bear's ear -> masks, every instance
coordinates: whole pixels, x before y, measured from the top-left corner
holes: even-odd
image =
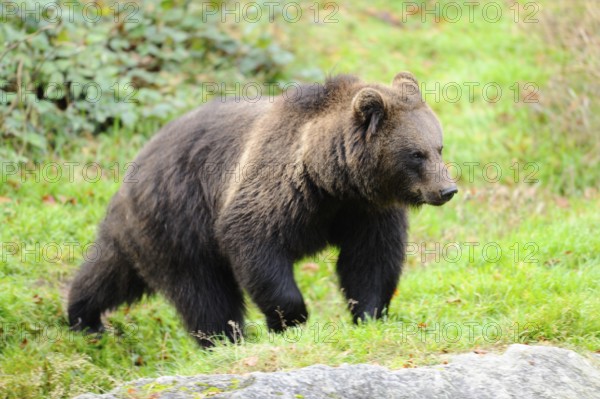
[[[400,93],[401,99],[405,102],[409,104],[416,104],[419,102],[423,102],[417,79],[409,72],[404,71],[397,74],[394,78],[392,82],[392,86],[396,91]]]
[[[397,87],[397,88],[401,87],[402,84],[406,82],[410,83],[414,83],[418,88],[418,82],[412,73],[411,73],[407,71],[402,71],[397,74],[394,78],[392,84],[393,87]]]
[[[385,113],[385,103],[382,94],[375,89],[367,87],[360,90],[354,97],[352,102],[352,106],[355,117],[359,120],[363,128],[363,137],[368,138],[375,134],[384,119]]]

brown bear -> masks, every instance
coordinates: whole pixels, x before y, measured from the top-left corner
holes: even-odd
[[[424,204],[442,205],[458,191],[442,160],[442,129],[433,111],[422,100],[417,81],[410,73],[402,72],[395,77],[391,86],[365,83],[354,76],[343,75],[328,79],[323,86],[302,86],[294,99],[281,96],[252,103],[223,99],[214,100],[168,124],[140,151],[130,175],[114,197],[100,226],[96,243],[101,250],[98,258],[84,262],[70,289],[68,309],[70,326],[78,330],[102,332],[101,313],[125,302],[132,303],[146,293],[161,292],[174,304],[190,331],[196,333],[200,345],[212,345],[208,337],[223,334],[233,340],[235,326],[243,325],[245,290],[262,311],[272,331],[305,322],[309,314],[293,276],[293,262],[331,245],[339,247],[337,274],[355,322],[366,317],[378,318],[386,311],[396,287],[404,260],[407,235],[406,207]]]

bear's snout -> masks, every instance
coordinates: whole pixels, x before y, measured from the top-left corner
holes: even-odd
[[[437,190],[428,191],[424,193],[423,197],[423,202],[430,205],[439,206],[443,205],[452,199],[454,195],[458,192],[458,188],[454,183],[451,186]]]
[[[444,203],[447,202],[452,199],[454,195],[458,192],[457,186],[453,186],[442,190],[440,190],[440,194],[441,198]]]

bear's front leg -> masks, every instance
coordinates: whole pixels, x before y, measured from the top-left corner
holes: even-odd
[[[246,249],[232,256],[235,272],[242,285],[266,317],[268,328],[273,331],[280,332],[288,327],[304,323],[309,316],[302,296],[293,277],[293,260],[277,247],[263,244],[256,248]]]
[[[388,308],[399,279],[405,256],[407,222],[405,209],[395,207],[390,209],[374,211],[353,209],[346,211],[339,215],[334,231],[336,244],[340,245],[340,252],[337,264],[337,271],[342,289],[348,301],[348,306],[351,311],[355,323],[368,317],[375,318],[381,317]]]

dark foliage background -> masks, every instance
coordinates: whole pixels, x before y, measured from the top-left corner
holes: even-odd
[[[209,3],[179,0],[93,3],[46,0],[27,1],[19,5],[17,11],[13,2],[3,2],[1,11],[0,42],[5,44],[0,56],[0,134],[4,144],[0,149],[2,159],[25,161],[57,148],[76,135],[101,132],[116,124],[131,127],[142,121],[155,120],[164,121],[191,106],[190,100],[198,100],[199,82],[214,81],[276,81],[281,78],[282,68],[292,59],[292,55],[275,42],[268,28],[259,22],[240,32],[239,27],[222,23],[218,17],[206,11],[211,9]],[[23,10],[41,10],[31,14]]]

